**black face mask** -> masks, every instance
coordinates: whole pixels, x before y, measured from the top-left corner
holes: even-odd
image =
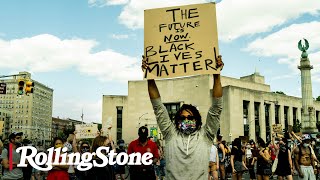
[[[139,136],[139,141],[143,143],[147,141],[147,136]]]
[[[85,147],[86,148],[82,148],[81,151],[82,153],[89,152],[91,150],[89,148]]]
[[[286,151],[286,145],[282,144],[280,144],[280,150],[284,152]]]

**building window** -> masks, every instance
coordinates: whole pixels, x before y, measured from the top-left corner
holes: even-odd
[[[284,127],[287,128],[288,126],[288,111],[289,107],[288,106],[284,106],[284,124],[285,122]]]
[[[117,109],[117,137],[118,141],[120,139],[122,139],[122,121],[123,117],[122,119],[123,110],[123,106],[118,106],[116,107]]]
[[[270,141],[271,139],[271,134],[270,119],[270,104],[264,104],[265,106],[265,116],[266,132],[266,141]]]
[[[280,105],[275,105],[275,122],[276,124],[280,124],[279,115]]]
[[[249,128],[250,128],[249,124],[250,124],[248,119],[248,115],[249,101],[243,101],[243,116],[244,132],[244,136],[249,136]]]
[[[174,121],[174,118],[177,111],[179,111],[180,107],[180,103],[166,103],[164,104],[168,112],[169,116],[172,121]]]
[[[297,108],[293,107],[293,126],[295,126],[297,122]]]
[[[260,103],[256,102],[254,104],[255,120],[255,133],[256,137],[260,137],[260,127],[259,120],[259,116],[260,110],[259,112]]]
[[[319,117],[320,111],[316,111],[316,122],[319,122]]]

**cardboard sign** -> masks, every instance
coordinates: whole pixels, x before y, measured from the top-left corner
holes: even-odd
[[[78,124],[80,125],[75,125],[76,131],[77,131],[76,138],[78,139],[95,138],[97,134],[98,128],[97,124]]]
[[[274,133],[278,133],[282,134],[283,133],[282,130],[282,125],[280,124],[274,124],[272,125],[273,131]]]
[[[153,79],[168,78],[204,74],[219,74],[221,69],[217,68],[215,57],[219,56],[218,39],[215,3],[208,3],[204,4],[190,5],[185,6],[164,8],[145,10],[144,19],[144,54],[148,59],[149,68],[144,73],[144,79]]]

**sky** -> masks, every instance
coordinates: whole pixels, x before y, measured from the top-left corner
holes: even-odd
[[[312,71],[313,97],[320,97],[320,0],[314,0],[216,0],[84,0],[30,0],[26,1],[14,0],[0,0],[0,75],[15,74],[22,71],[27,71],[32,74],[32,78],[54,89],[53,104],[53,117],[80,119],[83,110],[85,122],[101,122],[102,114],[102,95],[128,95],[128,80],[142,80],[141,57],[143,53],[144,31],[144,10],[155,8],[211,2],[216,2],[219,50],[225,64],[222,75],[237,78],[251,74],[257,71],[264,76],[266,83],[270,85],[272,91],[282,91],[288,95],[301,97],[301,81],[300,72],[297,68],[301,53],[297,46],[299,40],[305,38],[309,41],[310,47],[308,51],[310,61],[314,68]]]

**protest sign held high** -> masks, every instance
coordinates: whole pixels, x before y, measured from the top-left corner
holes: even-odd
[[[78,124],[80,125],[75,125],[76,130],[77,134],[77,139],[78,139],[95,138],[97,135],[98,129],[97,124]]]
[[[216,15],[215,3],[208,3],[204,4],[190,5],[184,6],[145,10],[144,45],[144,55],[148,57],[149,69],[144,72],[144,79],[153,79],[168,78],[184,76],[204,74],[216,74],[220,73],[220,69],[217,69],[215,55],[219,55]]]

